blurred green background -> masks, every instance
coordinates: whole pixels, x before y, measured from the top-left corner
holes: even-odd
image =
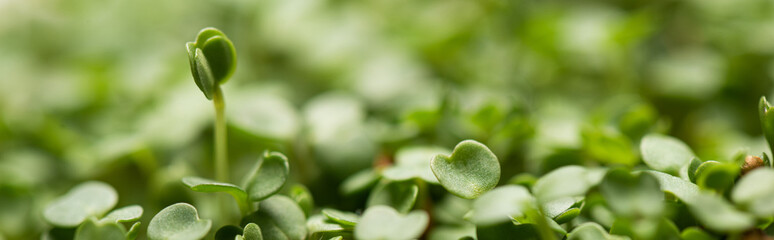
[[[647,132],[669,133],[687,142],[701,158],[729,162],[739,151],[758,155],[767,148],[758,123],[757,102],[761,95],[772,96],[774,65],[774,2],[762,0],[610,1],[460,0],[285,0],[167,1],[145,0],[0,0],[0,239],[34,239],[49,228],[39,213],[47,203],[81,181],[96,179],[112,184],[119,192],[119,205],[140,204],[145,208],[143,226],[162,207],[184,200],[200,207],[203,218],[212,217],[217,209],[205,207],[215,199],[185,189],[179,179],[191,175],[212,177],[212,105],[193,84],[184,43],[193,40],[200,29],[210,26],[223,30],[234,43],[238,53],[237,73],[224,87],[229,125],[229,150],[233,181],[239,179],[264,149],[279,150],[290,157],[293,181],[310,187],[318,205],[352,210],[361,208],[366,195],[342,196],[337,187],[346,177],[394,155],[398,148],[409,145],[434,145],[450,148],[462,139],[475,139],[488,145],[504,164],[501,183],[520,172],[540,174],[566,164],[635,166],[639,164],[638,141]]]

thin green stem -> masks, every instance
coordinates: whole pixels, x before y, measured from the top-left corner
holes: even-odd
[[[216,90],[213,97],[213,101],[216,115],[215,124],[215,132],[214,137],[215,143],[215,176],[218,181],[225,182],[229,182],[228,169],[227,138],[227,126],[224,112],[225,108],[225,103],[222,91],[220,87],[216,85]]]

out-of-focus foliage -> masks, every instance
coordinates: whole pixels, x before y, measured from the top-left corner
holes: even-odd
[[[238,205],[222,210],[217,198],[191,191],[179,180],[190,175],[212,179],[212,107],[192,81],[185,45],[202,27],[216,27],[228,35],[236,49],[239,63],[229,83],[222,86],[226,98],[232,183],[248,174],[265,149],[285,153],[290,163],[288,182],[279,192],[302,206],[311,234],[329,237],[371,231],[367,226],[385,221],[402,222],[417,209],[430,209],[428,239],[446,239],[500,232],[502,225],[479,229],[464,217],[487,193],[472,202],[448,194],[421,161],[408,160],[410,149],[431,149],[445,155],[460,141],[471,138],[487,146],[501,166],[499,186],[488,194],[517,183],[530,191],[536,202],[518,206],[521,218],[498,223],[543,236],[562,235],[563,223],[569,239],[634,237],[651,238],[646,229],[685,236],[714,236],[759,227],[774,235],[770,219],[771,184],[757,185],[755,179],[771,179],[770,172],[756,170],[742,177],[737,168],[746,155],[769,153],[756,107],[761,96],[774,96],[774,3],[761,0],[620,1],[448,0],[410,1],[261,0],[192,1],[0,0],[0,239],[28,239],[63,230],[46,221],[45,207],[84,181],[98,180],[113,186],[120,198],[99,214],[118,206],[140,205],[144,210],[138,228],[78,218],[94,227],[114,226],[145,239],[150,219],[166,207],[182,201],[193,204],[202,219],[212,219],[212,231],[234,221]],[[396,201],[390,207],[404,206],[388,219],[359,219],[369,223],[353,230],[331,223],[317,214],[323,206],[362,214],[375,190],[394,183],[408,185],[411,207]],[[668,135],[684,143],[696,158],[662,165],[642,148],[646,140]],[[608,201],[632,197],[613,190],[640,185],[632,194],[655,199],[653,179],[665,194],[663,205],[633,207]],[[722,211],[706,213],[699,206],[712,206]],[[276,195],[278,210],[289,200]],[[546,220],[539,212],[552,212]]]

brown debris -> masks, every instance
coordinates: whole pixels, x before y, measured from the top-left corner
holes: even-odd
[[[749,155],[745,158],[743,166],[741,168],[741,174],[744,175],[756,168],[760,167],[764,165],[764,161],[759,157],[757,156]]]

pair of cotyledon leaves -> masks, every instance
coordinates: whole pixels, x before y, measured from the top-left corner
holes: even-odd
[[[416,210],[406,213],[400,213],[390,206],[379,205],[367,208],[361,217],[353,213],[340,211],[333,209],[323,209],[320,215],[312,216],[307,223],[307,225],[313,239],[332,239],[336,237],[351,238],[367,240],[399,240],[416,239],[420,237],[429,224],[429,216],[424,210]]]
[[[90,181],[78,185],[62,196],[56,199],[45,208],[43,215],[48,222],[57,227],[66,228],[78,227],[75,232],[74,239],[84,240],[95,239],[132,239],[136,238],[140,223],[136,222],[142,216],[143,208],[137,205],[131,205],[106,213],[115,206],[118,200],[118,196],[114,188],[104,182]],[[135,222],[128,230],[120,223]]]
[[[212,99],[219,86],[227,81],[234,72],[236,65],[236,52],[232,42],[228,39],[224,33],[217,29],[209,27],[201,30],[197,36],[196,41],[186,43],[191,70],[196,84],[208,99]]]
[[[288,178],[289,172],[289,165],[287,157],[278,152],[272,152],[266,151],[257,163],[253,170],[246,175],[244,179],[241,187],[234,184],[219,182],[213,180],[196,177],[187,177],[182,179],[183,183],[191,189],[198,192],[224,192],[230,194],[236,201],[244,216],[252,211],[252,202],[257,202],[265,199],[277,193],[284,185]]]

